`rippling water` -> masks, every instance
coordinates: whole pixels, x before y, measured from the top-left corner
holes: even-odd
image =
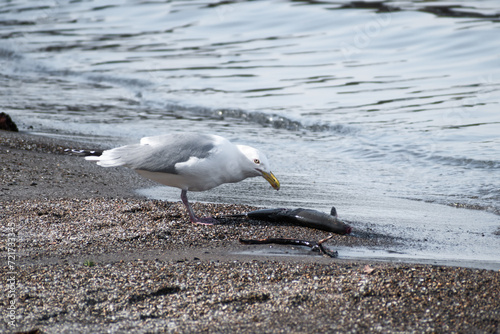
[[[281,175],[284,190],[276,195],[260,184],[240,201],[263,205],[306,206],[324,209],[333,204],[350,219],[372,222],[384,226],[393,214],[399,221],[406,217],[412,225],[422,220],[440,220],[435,215],[454,215],[423,203],[451,204],[496,213],[500,213],[500,46],[498,39],[500,28],[500,10],[496,1],[377,1],[373,2],[321,1],[19,1],[4,2],[0,6],[0,105],[23,129],[52,135],[90,137],[113,144],[132,141],[142,136],[184,130],[218,132],[234,140],[258,146],[267,152],[277,175]],[[492,231],[500,226],[498,216],[472,217],[474,229]],[[197,198],[206,200],[232,199],[231,185]],[[413,210],[428,212],[428,216],[419,218],[411,211],[412,201],[398,202],[403,198],[422,201],[422,206]],[[255,199],[255,192],[262,192],[263,196]]]

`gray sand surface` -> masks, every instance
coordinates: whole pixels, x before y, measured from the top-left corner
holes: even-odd
[[[133,189],[153,184],[124,168],[104,169],[81,158],[65,154],[64,149],[78,144],[38,136],[0,131],[0,213],[2,242],[0,248],[2,254],[0,287],[4,292],[0,333],[36,330],[40,333],[137,333],[247,332],[252,333],[367,332],[388,333],[415,332],[500,333],[500,272],[451,267],[395,263],[357,262],[329,258],[300,247],[239,244],[238,238],[297,237],[307,240],[319,240],[329,235],[325,232],[292,226],[281,226],[256,221],[222,218],[217,226],[191,225],[182,204],[143,199],[134,194]],[[390,245],[399,241],[377,236],[336,236],[325,244],[332,249],[337,245],[351,246]],[[245,206],[195,203],[196,212],[220,216],[244,212],[255,209]],[[272,247],[304,256],[257,256],[245,251]]]

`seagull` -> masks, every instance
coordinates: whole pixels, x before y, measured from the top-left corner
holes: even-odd
[[[235,183],[250,177],[262,176],[274,189],[279,190],[280,184],[278,180],[270,170],[268,161],[265,155],[255,148],[244,145],[235,145],[225,138],[217,135],[189,133],[176,133],[142,138],[139,144],[134,144],[103,151],[99,156],[94,155],[86,156],[85,160],[96,161],[101,167],[111,167],[124,166],[132,169],[142,176],[164,185],[181,189],[181,199],[188,212],[191,222],[197,224],[212,225],[217,221],[212,217],[202,218],[196,216],[187,198],[187,191],[205,191],[226,183]]]

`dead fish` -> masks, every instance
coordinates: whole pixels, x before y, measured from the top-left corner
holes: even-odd
[[[331,213],[327,214],[316,210],[299,208],[295,209],[278,208],[276,209],[265,209],[252,211],[240,216],[246,216],[251,219],[259,220],[263,221],[288,223],[300,226],[312,228],[340,234],[342,235],[351,233],[352,228],[338,219],[335,207],[332,207]]]

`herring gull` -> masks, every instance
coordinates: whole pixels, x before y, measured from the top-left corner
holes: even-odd
[[[100,156],[86,156],[87,160],[96,161],[98,165],[105,167],[125,166],[133,169],[141,175],[166,186],[181,188],[181,198],[188,211],[191,222],[210,225],[217,221],[213,218],[200,218],[195,215],[187,198],[187,191],[205,191],[225,183],[232,183],[241,181],[247,178],[261,176],[270,183],[274,189],[279,190],[280,183],[270,170],[266,156],[255,148],[244,145],[236,145],[221,136],[215,135],[187,133],[176,133],[142,138],[139,144],[129,145],[103,151]]]

